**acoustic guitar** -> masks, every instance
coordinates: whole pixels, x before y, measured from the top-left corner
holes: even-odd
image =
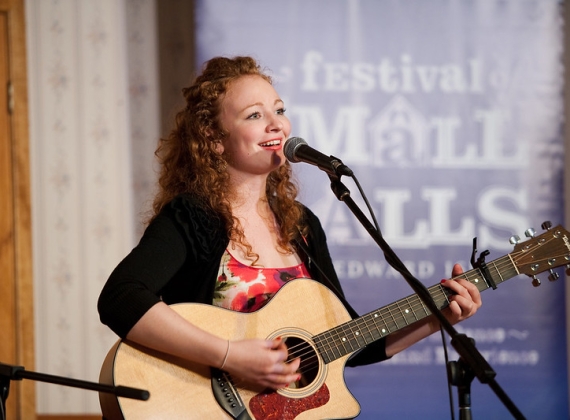
[[[100,393],[101,408],[105,419],[245,419],[268,420],[342,419],[353,418],[359,414],[360,406],[345,385],[343,374],[346,361],[354,352],[375,341],[428,316],[430,312],[417,295],[411,295],[353,320],[336,295],[320,283],[305,278],[289,281],[261,310],[246,314],[208,305],[191,303],[171,305],[173,309],[190,322],[229,340],[252,338],[272,339],[279,336],[285,339],[291,358],[301,357],[301,379],[292,386],[274,391],[240,383],[238,378],[233,378],[225,372],[155,351],[125,340],[119,340],[110,350],[101,369],[100,383],[127,386],[150,390],[149,401],[141,401]],[[550,280],[558,278],[554,268],[566,265],[570,276],[570,234],[558,225],[539,235],[515,244],[513,252],[462,274],[461,277],[476,285],[480,291],[495,287],[520,274],[531,276],[537,283],[536,274],[550,270]],[[451,291],[439,284],[427,288],[438,308],[444,309],[448,304]]]

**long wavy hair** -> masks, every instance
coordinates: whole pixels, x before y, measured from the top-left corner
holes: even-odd
[[[258,75],[272,84],[271,78],[262,71],[258,63],[252,57],[217,57],[206,62],[201,73],[191,86],[182,90],[187,105],[175,116],[175,127],[167,137],[160,139],[156,154],[161,166],[158,183],[160,188],[153,202],[154,218],[165,205],[180,193],[190,193],[223,221],[229,238],[245,247],[247,256],[257,262],[258,256],[246,240],[239,220],[233,216],[230,205],[229,176],[226,170],[227,165],[223,155],[217,151],[217,146],[228,134],[221,125],[219,117],[223,98],[232,83],[243,76]],[[289,162],[286,162],[268,175],[266,186],[266,197],[278,223],[280,252],[288,252],[292,250],[290,243],[299,234],[306,235],[307,228],[303,221],[303,207],[296,201],[297,187],[293,181]]]

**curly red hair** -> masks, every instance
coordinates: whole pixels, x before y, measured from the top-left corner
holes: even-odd
[[[257,260],[257,256],[247,242],[239,221],[233,216],[228,196],[229,175],[225,169],[226,165],[224,158],[217,150],[218,145],[227,135],[220,123],[219,117],[222,99],[233,81],[245,76],[256,75],[272,83],[271,78],[262,71],[258,63],[252,57],[216,57],[205,63],[202,72],[191,86],[183,89],[186,105],[175,117],[175,127],[167,137],[161,139],[155,153],[161,165],[159,180],[159,190],[154,200],[153,207],[155,217],[167,203],[180,193],[190,193],[216,214],[225,224],[229,239],[241,244],[246,248],[248,256]],[[280,233],[278,242],[281,249],[286,252],[291,250],[290,242],[300,233],[305,235],[306,227],[303,223],[303,210],[301,204],[296,201],[297,188],[293,182],[290,164],[286,163],[270,173],[267,180],[266,197],[277,219]]]

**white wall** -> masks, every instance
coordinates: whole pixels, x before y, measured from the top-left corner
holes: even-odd
[[[157,89],[155,7],[154,0],[26,0],[30,101],[30,142],[31,148],[35,291],[36,371],[96,382],[104,356],[116,338],[98,319],[96,300],[103,284],[113,268],[133,246],[140,227],[139,211],[154,180],[152,160],[159,129],[158,94]],[[62,413],[100,413],[97,393],[50,384],[38,384],[38,410],[39,414]]]

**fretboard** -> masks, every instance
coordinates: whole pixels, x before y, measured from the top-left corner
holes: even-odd
[[[324,362],[329,363],[347,354],[352,353],[377,340],[414,323],[430,315],[430,312],[418,295],[412,295],[314,336],[313,339]],[[476,285],[479,291],[487,290],[493,284],[497,285],[519,274],[509,254],[486,264],[490,282],[486,280],[479,268],[468,271],[456,278],[463,278]],[[453,293],[439,283],[428,288],[429,293],[439,309],[443,309],[449,305],[449,298]]]

